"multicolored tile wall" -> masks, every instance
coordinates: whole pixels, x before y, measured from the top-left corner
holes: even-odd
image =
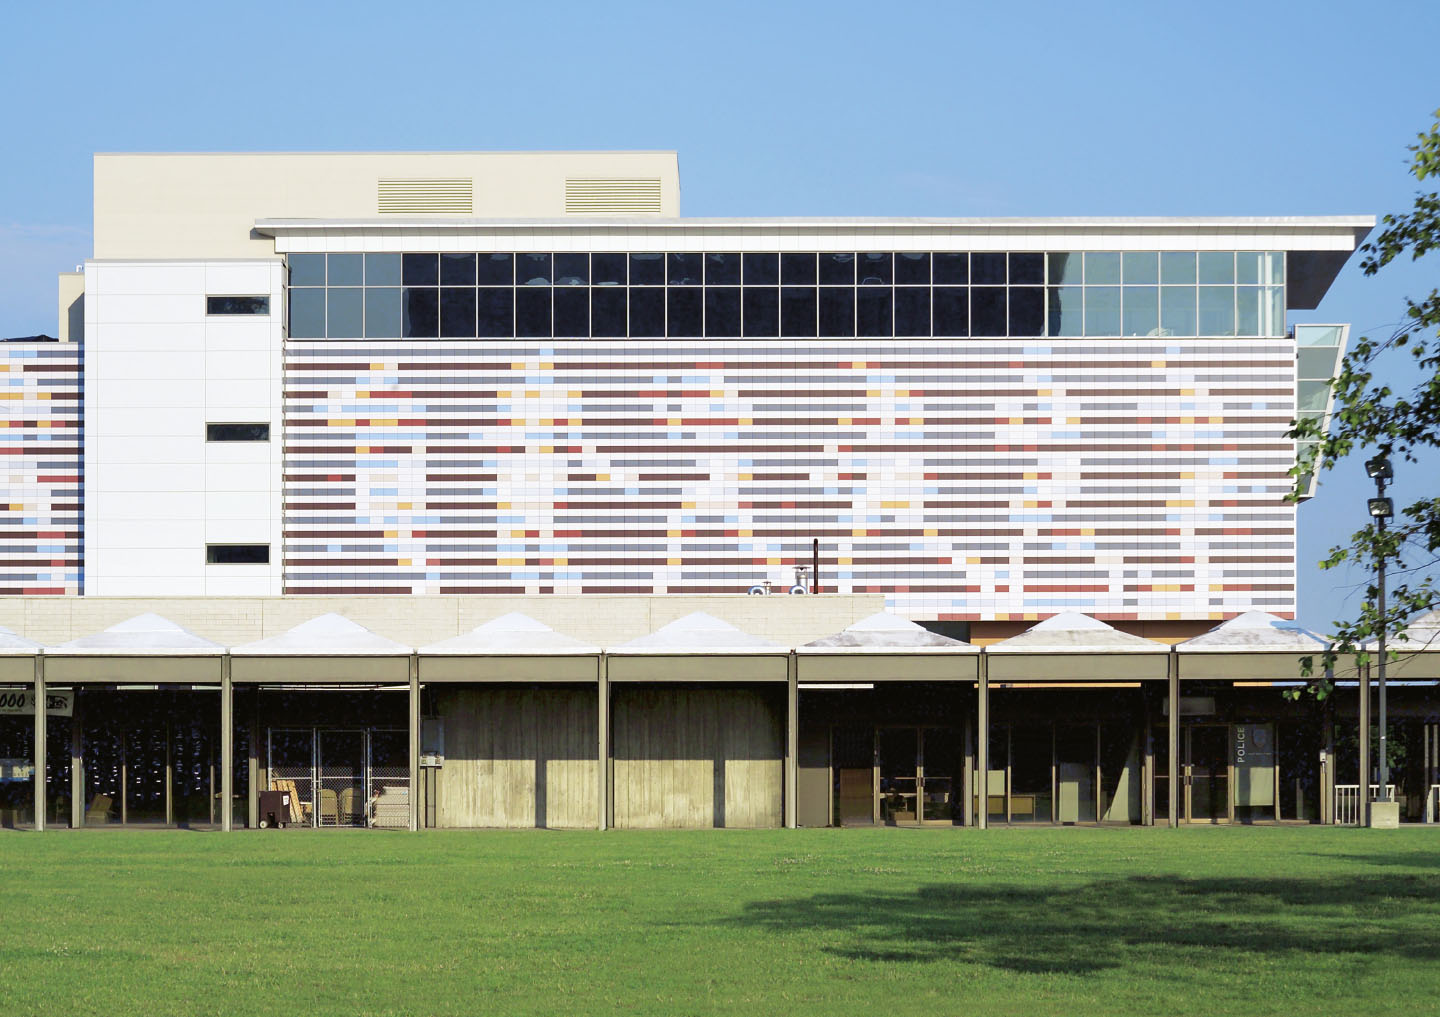
[[[83,496],[82,473],[82,364],[79,344],[47,342],[0,342],[0,400],[4,400],[4,419],[0,421],[0,452],[6,484],[0,507],[0,595],[77,595],[83,591],[82,545]]]
[[[1286,502],[1294,448],[1283,436],[1294,413],[1295,344],[1287,339],[948,340],[752,341],[292,341],[286,347],[285,593],[738,593],[767,580],[784,589],[820,539],[822,592],[884,592],[892,609],[913,618],[951,620],[1021,620],[1073,609],[1109,619],[1213,619],[1256,608],[1294,616],[1294,506]]]

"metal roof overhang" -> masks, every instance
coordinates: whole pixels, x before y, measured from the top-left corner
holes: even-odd
[[[987,672],[989,681],[1098,682],[1162,681],[1168,679],[1169,654],[1158,646],[1156,651],[1055,651],[1023,650],[992,652],[988,647],[985,652]]]
[[[18,653],[13,651],[0,653],[0,683],[9,684],[33,684],[35,675],[35,663],[36,653]]]
[[[232,656],[231,677],[235,684],[339,685],[406,684],[409,680],[409,653],[390,654],[236,654]]]
[[[979,679],[979,648],[953,649],[942,647],[802,647],[797,649],[797,672],[799,681],[811,683],[894,682],[973,682]]]
[[[607,654],[607,675],[611,682],[640,682],[663,683],[708,682],[752,683],[757,682],[787,682],[789,652],[783,649],[751,649],[733,648],[708,650],[667,649],[663,652],[623,651]]]
[[[1386,661],[1386,681],[1413,681],[1440,680],[1440,645],[1424,650],[1399,650],[1397,659]],[[1378,679],[1378,673],[1373,653],[1370,671],[1372,681]]]
[[[138,652],[102,653],[91,650],[71,652],[56,650],[45,653],[45,676],[47,683],[83,684],[88,683],[153,685],[174,684],[217,684],[221,682],[223,649],[217,649],[211,652]]]
[[[1323,670],[1323,646],[1311,651],[1283,650],[1279,651],[1237,647],[1228,649],[1192,650],[1178,649],[1176,654],[1178,675],[1181,680],[1262,680],[1294,682],[1307,680],[1301,672],[1301,660],[1308,656],[1316,670]]]
[[[418,654],[419,678],[424,683],[598,683],[600,670],[600,651],[589,652],[482,652],[451,654]]]

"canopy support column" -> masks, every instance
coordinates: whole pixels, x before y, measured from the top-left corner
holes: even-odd
[[[610,825],[610,726],[610,684],[608,676],[608,664],[603,652],[597,659],[597,830],[605,831]]]
[[[421,708],[418,655],[413,653],[408,656],[409,699],[408,708],[408,743],[409,809],[408,826],[411,831],[418,831],[420,816],[419,789]]]
[[[221,675],[220,712],[221,734],[220,740],[221,752],[221,832],[231,832],[233,828],[234,733],[233,687],[231,675],[231,658],[228,653],[221,657]]]
[[[783,783],[784,809],[784,826],[788,829],[797,828],[798,750],[798,664],[796,652],[792,649],[787,658],[787,685],[785,731],[785,749]]]
[[[1167,778],[1169,787],[1168,824],[1171,828],[1178,828],[1180,815],[1179,804],[1181,793],[1179,772],[1180,688],[1177,654],[1173,650],[1169,656],[1168,695],[1168,769]]]
[[[988,657],[982,655],[977,686],[977,702],[976,779],[978,808],[975,823],[979,829],[988,829],[989,725],[989,698]]]
[[[42,652],[37,652],[34,661],[34,685],[35,711],[33,788],[34,792],[34,829],[42,832],[45,828],[46,794],[47,719],[44,657]]]

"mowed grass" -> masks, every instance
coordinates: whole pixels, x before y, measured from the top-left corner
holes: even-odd
[[[1338,829],[1213,829],[859,830],[667,832],[259,832],[234,834],[106,831],[0,834],[0,1014],[70,1014],[768,1014],[1246,1014],[1434,1013],[1440,1006],[1440,828],[1390,832]]]

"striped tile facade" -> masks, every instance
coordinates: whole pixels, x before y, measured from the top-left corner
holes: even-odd
[[[0,595],[74,595],[82,592],[83,578],[81,531],[83,511],[82,454],[81,349],[75,344],[20,342],[0,342],[0,396],[5,402],[4,420],[0,420],[0,456],[4,457],[5,495],[0,507]]]
[[[1015,620],[1077,609],[1107,619],[1221,618],[1254,608],[1294,616],[1294,506],[1286,502],[1294,448],[1283,436],[1294,413],[1295,346],[1288,339],[946,340],[918,341],[291,341],[285,352],[285,593],[738,593],[763,580],[787,584],[819,537],[824,590],[885,593],[892,608],[917,619]]]

